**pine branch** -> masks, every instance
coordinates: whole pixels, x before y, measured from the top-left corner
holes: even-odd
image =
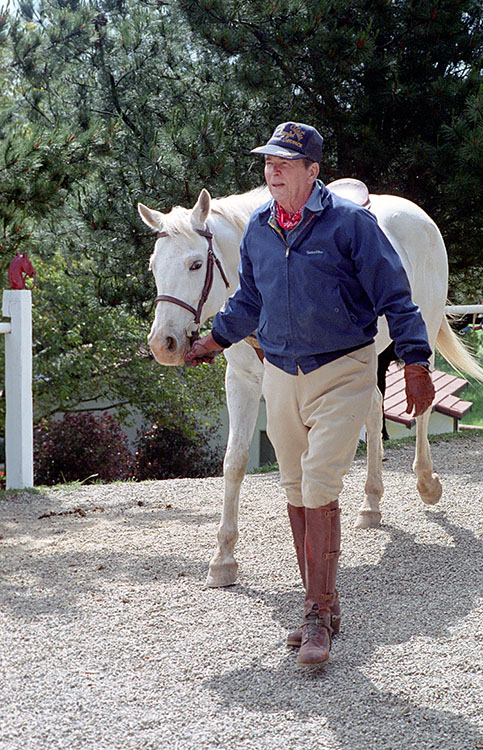
[[[41,115],[41,117],[45,119],[49,125],[53,126],[54,122],[32,101],[30,101],[29,97],[28,97],[26,92],[22,92],[22,95],[25,100],[30,107],[36,112]]]

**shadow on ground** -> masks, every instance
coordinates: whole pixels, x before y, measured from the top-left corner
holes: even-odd
[[[481,581],[475,573],[481,566],[481,544],[473,533],[451,524],[443,513],[431,512],[427,517],[453,538],[454,547],[415,543],[413,535],[392,527],[382,526],[391,538],[380,561],[374,566],[363,565],[340,570],[340,586],[344,619],[340,636],[335,639],[330,661],[324,670],[314,671],[295,667],[295,651],[289,652],[277,669],[267,668],[258,659],[246,668],[227,672],[206,681],[207,687],[218,694],[221,703],[228,712],[234,703],[264,713],[286,712],[310,721],[323,716],[342,745],[357,750],[372,750],[380,746],[402,750],[460,747],[469,750],[483,747],[483,736],[471,723],[448,711],[417,707],[413,701],[379,689],[364,673],[379,647],[402,644],[414,638],[445,639],[451,635],[451,631],[474,607],[476,597],[481,593]],[[246,596],[264,600],[273,613],[273,618],[287,628],[293,626],[294,598],[291,592],[267,597],[266,592],[238,586],[233,589],[233,597]],[[415,732],[420,738],[415,746]],[[413,679],[418,683],[417,669]]]

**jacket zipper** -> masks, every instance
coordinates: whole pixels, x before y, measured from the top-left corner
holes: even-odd
[[[275,232],[279,235],[283,242],[286,248],[285,257],[289,258],[290,248],[286,240],[284,235],[276,223],[269,220],[269,224]],[[314,219],[316,215],[314,212],[309,218],[305,224],[303,228],[304,234],[306,229],[313,219]]]
[[[269,225],[277,235],[279,235],[282,240],[284,244],[286,249],[285,253],[285,257],[288,258],[290,250],[290,248],[282,232],[278,226],[270,220],[268,221]]]

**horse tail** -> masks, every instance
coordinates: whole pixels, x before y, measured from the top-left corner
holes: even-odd
[[[463,374],[469,375],[479,381],[483,383],[483,369],[478,363],[474,356],[454,332],[451,328],[445,315],[443,318],[436,340],[436,346],[439,352],[451,366]]]

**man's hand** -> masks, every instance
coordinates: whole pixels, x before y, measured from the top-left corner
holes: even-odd
[[[429,370],[422,365],[414,364],[405,366],[404,371],[406,390],[407,408],[406,412],[410,414],[414,408],[414,417],[421,415],[431,406],[435,395],[435,391]]]
[[[214,339],[211,332],[200,339],[196,340],[189,351],[185,356],[185,360],[188,365],[196,366],[203,363],[208,363],[213,364],[215,356],[224,349]]]

